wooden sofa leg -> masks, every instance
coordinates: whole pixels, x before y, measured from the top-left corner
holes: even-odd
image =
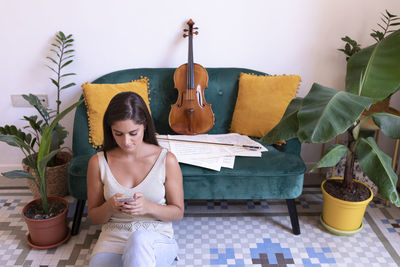
[[[296,235],[300,235],[300,230],[298,218],[295,201],[295,199],[286,199],[286,201],[290,217],[292,228],[293,234]]]
[[[82,216],[86,202],[86,200],[84,200],[78,199],[73,220],[72,229],[71,235],[77,235],[79,232],[80,225],[82,217]]]

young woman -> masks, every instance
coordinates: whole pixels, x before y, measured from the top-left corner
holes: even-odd
[[[173,235],[172,221],[182,220],[184,209],[182,175],[176,156],[159,146],[155,136],[154,124],[145,103],[141,97],[135,93],[125,92],[116,95],[110,102],[103,119],[104,137],[103,151],[97,153],[89,161],[87,177],[88,212],[90,220],[93,224],[103,224],[99,238],[94,248],[89,266],[141,266],[145,267],[158,266],[170,266],[177,257],[178,247]]]

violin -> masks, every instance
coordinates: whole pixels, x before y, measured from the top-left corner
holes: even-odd
[[[204,92],[208,85],[208,74],[205,68],[193,61],[193,34],[197,35],[198,31],[193,31],[199,28],[193,26],[195,23],[190,19],[187,23],[189,28],[184,30],[183,38],[189,37],[188,63],[181,65],[175,70],[174,77],[174,81],[175,87],[178,91],[178,97],[176,103],[171,106],[169,117],[169,124],[172,130],[177,133],[191,135],[205,133],[211,129],[214,123],[214,115],[210,104],[206,103]]]

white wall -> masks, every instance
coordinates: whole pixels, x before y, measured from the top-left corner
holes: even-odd
[[[78,73],[70,79],[79,85],[112,71],[129,68],[146,67],[177,67],[187,61],[187,39],[182,39],[182,28],[191,17],[199,28],[199,35],[194,38],[194,60],[206,67],[246,67],[274,74],[299,74],[302,78],[300,95],[305,96],[314,81],[338,89],[344,88],[345,56],[336,49],[344,46],[341,37],[349,35],[365,46],[373,43],[370,33],[380,19],[380,13],[386,9],[400,16],[400,4],[398,0],[340,0],[332,1],[310,0],[295,1],[289,0],[272,1],[264,0],[211,0],[193,1],[177,0],[161,1],[149,0],[145,1],[73,0],[67,1],[45,0],[0,1],[0,74],[1,80],[0,125],[9,124],[24,125],[20,118],[34,113],[33,108],[16,108],[11,105],[10,95],[26,93],[48,94],[50,105],[55,108],[56,91],[47,78],[52,74],[45,66],[50,46],[56,32],[60,30],[74,35],[76,52],[75,61],[68,70]],[[20,151],[0,143],[0,168],[19,166],[22,156]],[[319,145],[304,145],[302,154],[306,162],[313,163],[320,157]],[[62,92],[63,107],[77,100],[81,92],[80,85]],[[73,113],[61,122],[72,133]],[[71,136],[66,144],[71,147]],[[392,149],[391,142],[388,147]]]

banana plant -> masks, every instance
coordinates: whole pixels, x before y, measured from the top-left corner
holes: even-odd
[[[281,121],[265,136],[261,140],[266,143],[271,144],[291,138],[298,138],[300,142],[311,143],[327,143],[340,134],[347,133],[347,145],[335,145],[329,148],[321,159],[312,169],[335,166],[343,156],[346,156],[346,162],[343,185],[343,190],[351,190],[353,186],[352,170],[355,158],[359,160],[361,168],[378,187],[381,195],[396,205],[400,207],[400,199],[396,187],[398,178],[391,167],[391,157],[382,152],[372,137],[365,138],[360,135],[360,130],[362,123],[371,118],[374,122],[386,136],[396,139],[400,139],[400,117],[395,115],[383,112],[372,113],[366,116],[362,116],[364,110],[368,110],[372,104],[388,97],[400,89],[400,29],[383,38],[378,44],[363,49],[349,58],[347,67],[346,80],[347,91],[343,91],[326,87],[315,83],[304,98],[296,98],[289,105]]]
[[[84,101],[80,100],[61,112],[54,118],[50,124],[44,127],[43,132],[38,151],[36,155],[29,144],[25,141],[23,137],[16,135],[0,134],[0,141],[5,142],[9,145],[19,147],[25,155],[29,165],[33,167],[37,174],[37,178],[27,172],[20,170],[15,170],[2,173],[2,175],[8,178],[25,178],[33,180],[39,191],[41,196],[43,210],[47,215],[49,211],[47,196],[46,169],[48,163],[57,153],[59,149],[52,150],[50,149],[53,136],[53,132],[60,120],[76,107]]]

